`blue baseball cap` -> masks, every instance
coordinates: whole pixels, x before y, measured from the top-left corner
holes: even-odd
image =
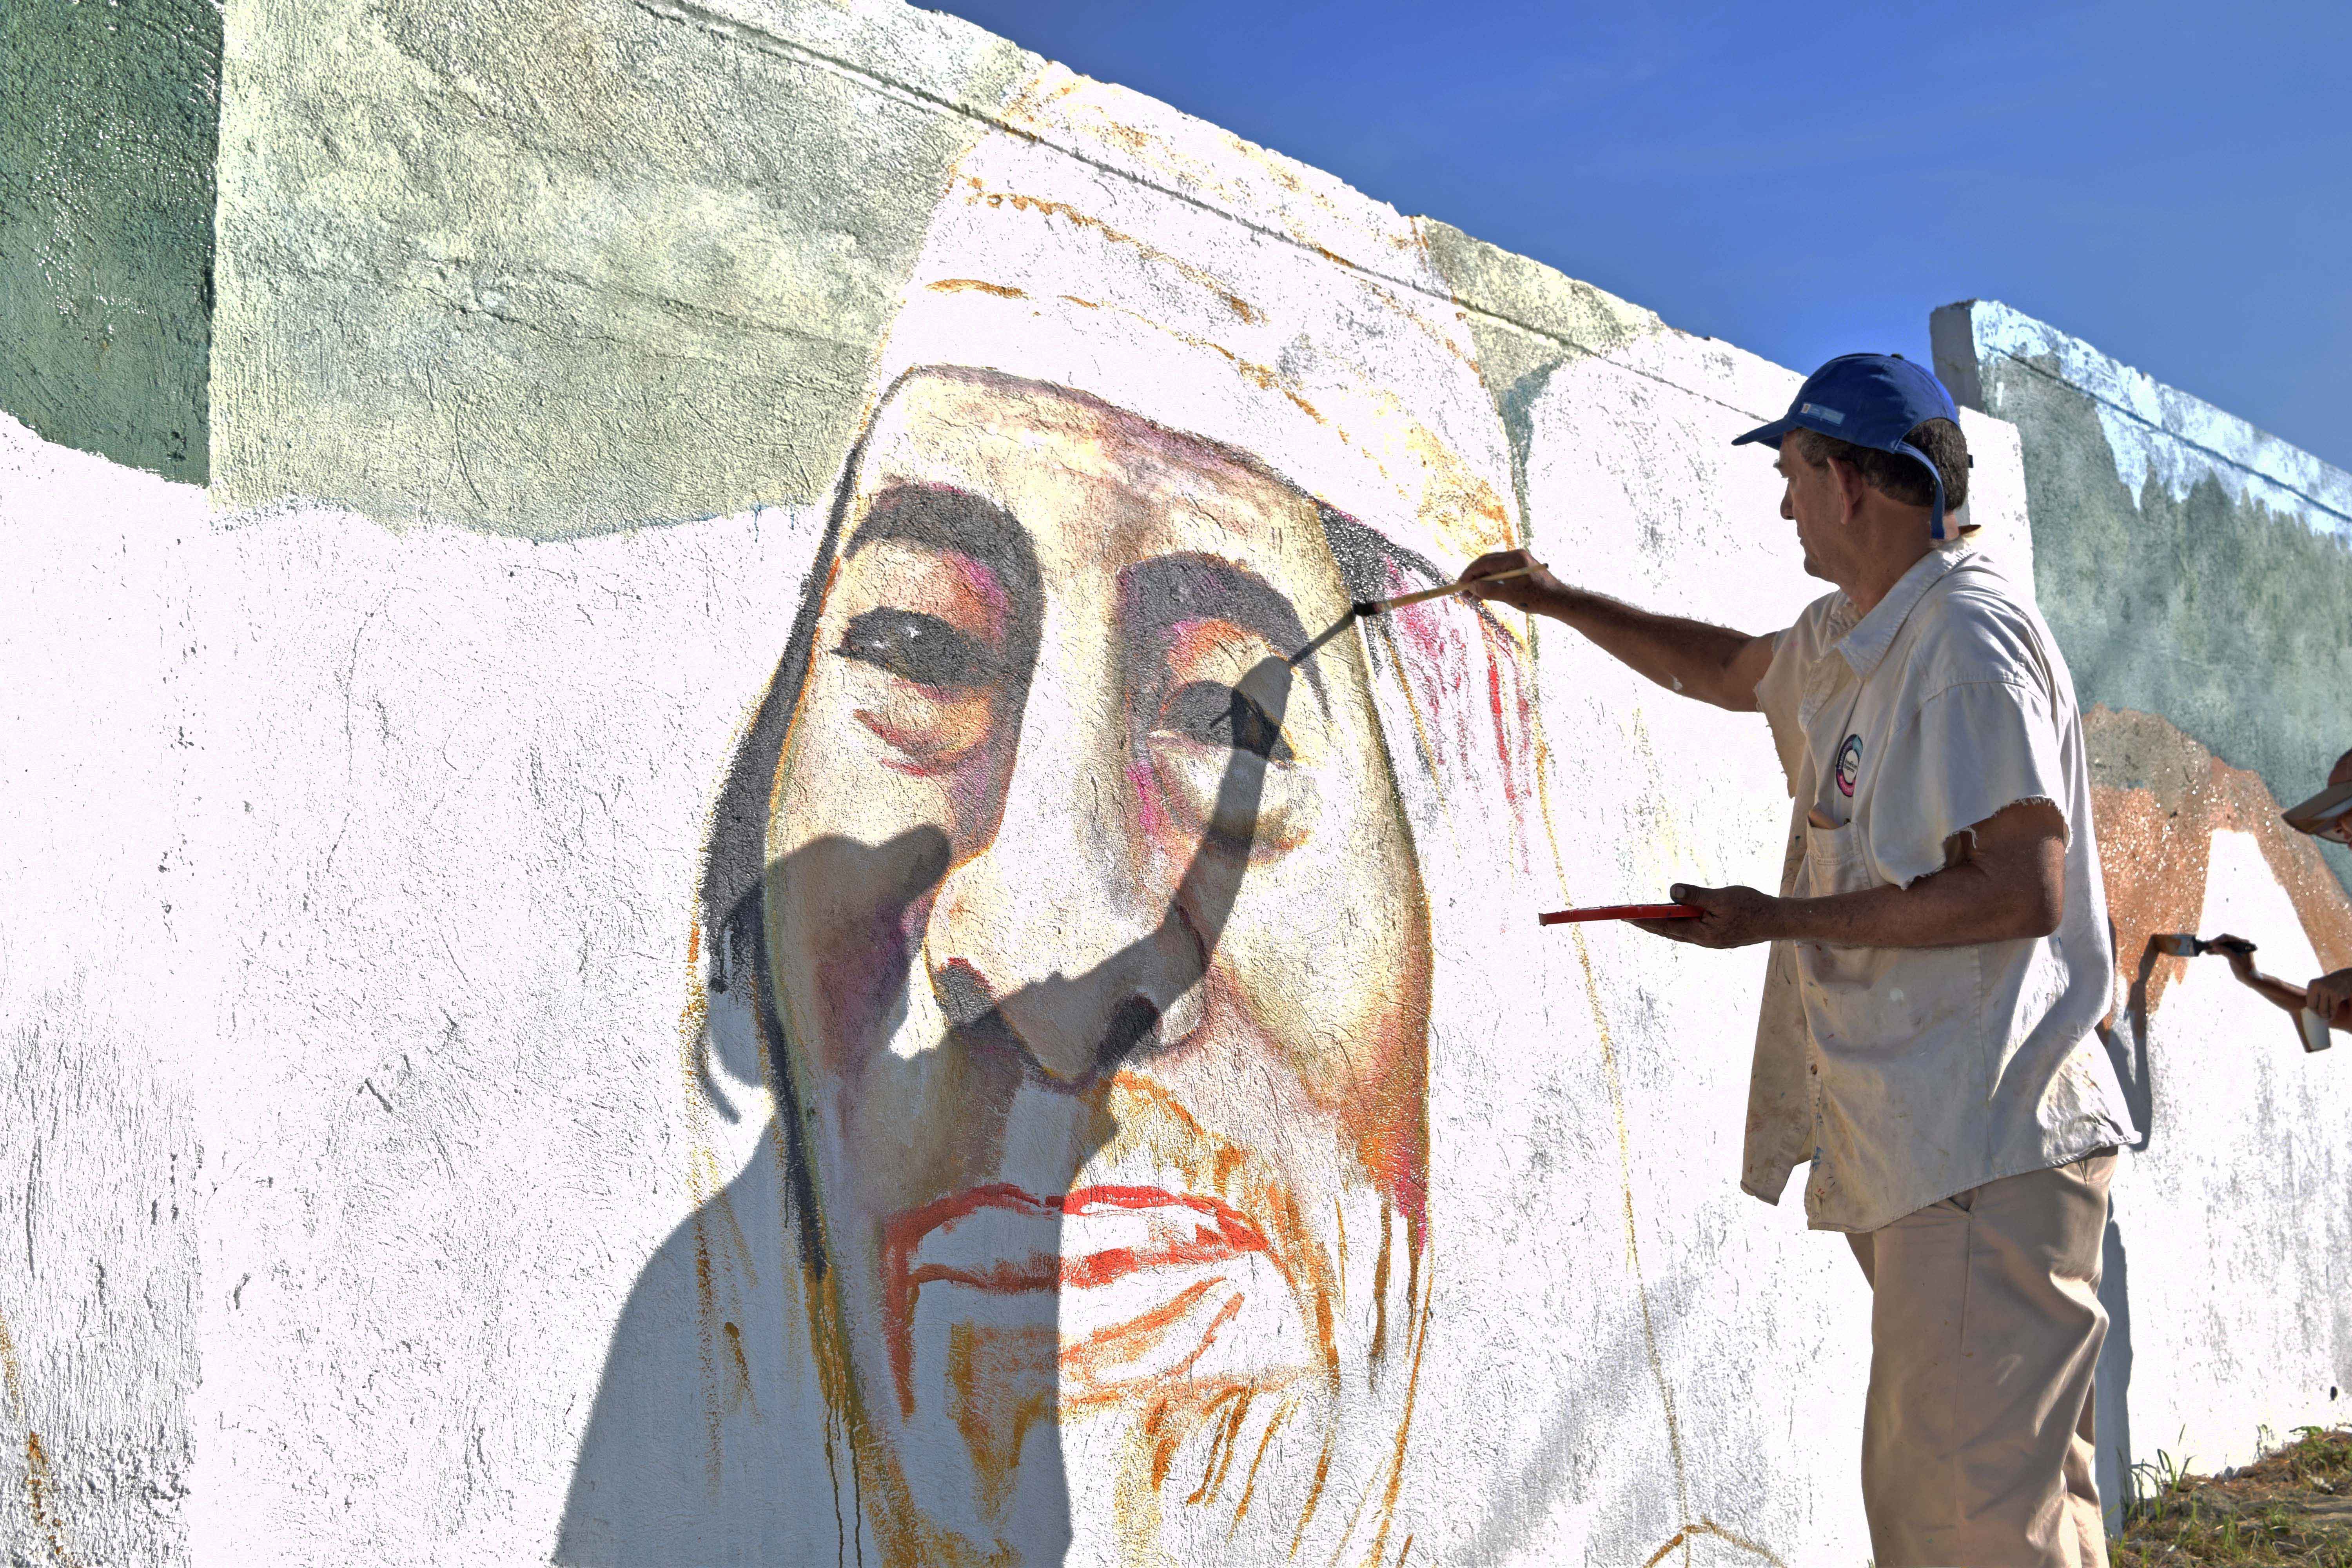
[[[1926,468],[1934,489],[1931,538],[1944,540],[1945,497],[1941,475],[1932,458],[1904,438],[1921,422],[1938,417],[1958,423],[1958,411],[1948,391],[1930,371],[1896,356],[1857,353],[1831,359],[1804,382],[1786,416],[1737,437],[1733,445],[1761,441],[1778,449],[1788,432],[1801,426],[1854,445],[1910,457]]]

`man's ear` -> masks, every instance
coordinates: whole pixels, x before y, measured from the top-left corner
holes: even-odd
[[[1865,504],[1870,487],[1858,467],[1832,455],[1825,459],[1840,489],[1842,497],[1841,522],[1848,525],[1852,524]]]

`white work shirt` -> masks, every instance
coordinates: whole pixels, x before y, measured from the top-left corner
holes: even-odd
[[[1993,1179],[2049,1168],[2135,1136],[2116,1079],[2095,1029],[2109,1006],[2114,973],[2081,726],[2070,677],[2041,617],[1984,555],[1963,542],[1923,556],[1866,616],[1841,591],[1816,601],[1777,639],[1772,662],[1757,689],[1795,798],[1782,897],[1812,897],[1912,881],[1944,868],[1952,838],[2018,801],[2049,800],[2065,817],[2064,911],[2053,935],[1948,948],[1904,949],[1773,942],[1751,1081],[1742,1188],[1776,1204],[1794,1164],[1811,1161],[1804,1201],[1811,1227],[1859,1233]],[[1809,811],[1837,826],[1810,826]]]

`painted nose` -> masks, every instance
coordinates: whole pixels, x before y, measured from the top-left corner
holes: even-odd
[[[1041,664],[1033,682],[1000,820],[985,849],[949,873],[933,905],[924,942],[933,988],[951,1024],[1010,1036],[1038,1070],[1061,1085],[1082,1087],[1158,1031],[1163,1039],[1198,1005],[1193,991],[1206,967],[1206,949],[1172,901],[1174,873],[1154,868],[1138,817],[1139,803],[1129,773],[1126,725],[1118,701],[1076,702],[1069,676]]]

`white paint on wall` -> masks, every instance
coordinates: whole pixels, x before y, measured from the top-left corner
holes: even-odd
[[[8,1138],[6,1193],[35,1192],[0,1291],[28,1395],[7,1418],[49,1434],[55,1507],[91,1562],[152,1505],[200,1562],[521,1562],[545,1558],[613,1322],[642,1262],[692,1202],[679,1023],[703,819],[729,744],[784,639],[814,537],[809,516],[772,512],[551,546],[426,528],[396,533],[330,510],[215,517],[202,494],[40,442],[13,422],[0,435],[12,810],[0,818],[0,1023],[11,1042],[9,1124],[54,1106],[33,1150]],[[153,1503],[80,1478],[158,1469]],[[0,1509],[12,1540],[29,1526],[24,1487],[11,1483]],[[162,1203],[161,1240],[129,1225]]]
[[[555,1552],[598,1398],[623,1390],[623,1439],[684,1449],[699,1498],[622,1491],[611,1510],[678,1506],[701,1558],[801,1563],[857,1549],[859,1500],[843,1505],[781,1200],[733,1211],[751,1236],[715,1272],[761,1342],[715,1396],[688,1219],[739,1176],[767,1174],[772,1103],[756,1082],[698,1080],[694,919],[714,799],[809,589],[822,515],[788,507],[540,545],[403,513],[398,529],[310,501],[247,511],[0,426],[0,752],[11,808],[0,817],[0,1319],[9,1331],[0,1536],[85,1561],[522,1563]],[[1541,725],[1533,794],[1497,812],[1511,760],[1416,775],[1402,761],[1484,731],[1427,731],[1401,680],[1374,694],[1432,910],[1428,1337],[1386,1554],[1454,1563],[1641,1563],[1679,1538],[1695,1562],[1860,1562],[1868,1552],[1855,1482],[1869,1299],[1842,1245],[1739,1194],[1736,1177],[1762,955],[1673,948],[1623,928],[1538,932],[1538,907],[1656,898],[1673,879],[1773,886],[1787,807],[1763,722],[1661,693],[1557,627],[1441,695],[1507,728],[1503,670],[1527,673]],[[959,184],[908,250],[919,292],[875,355],[883,377],[944,367],[1085,394],[1120,415],[1226,443],[1445,568],[1517,531],[1570,578],[1640,603],[1763,633],[1811,599],[1767,453],[1728,440],[1784,408],[1800,375],[1600,297],[1574,300],[1592,342],[1452,294],[1468,243],[1148,100],[1038,68],[1003,102],[965,103],[959,48],[887,58],[893,6],[643,10],[760,51],[794,30],[844,57],[791,54],[792,68],[933,111],[979,120]],[[2275,1052],[2161,1081],[2156,1139],[2119,1189],[2133,1276],[2135,1458],[2176,1414],[2221,1451],[2301,1411],[2231,1390],[2300,1386],[2341,1280],[2263,1223],[2329,1189],[2352,1142],[2323,1058],[2292,1059],[2281,1022]],[[2032,565],[2017,433],[1969,412],[1979,537],[2023,582]],[[2249,1006],[2209,968],[2175,992],[2156,1026],[2185,1064]],[[2210,918],[2284,924],[2258,858],[2217,843]],[[632,1360],[625,1302],[677,1353]],[[1086,1559],[1116,1541],[1100,1507],[1069,1524]],[[2268,1281],[2260,1301],[2217,1300],[2215,1269]],[[266,399],[226,410],[298,447]],[[1476,626],[1458,605],[1421,624]]]

